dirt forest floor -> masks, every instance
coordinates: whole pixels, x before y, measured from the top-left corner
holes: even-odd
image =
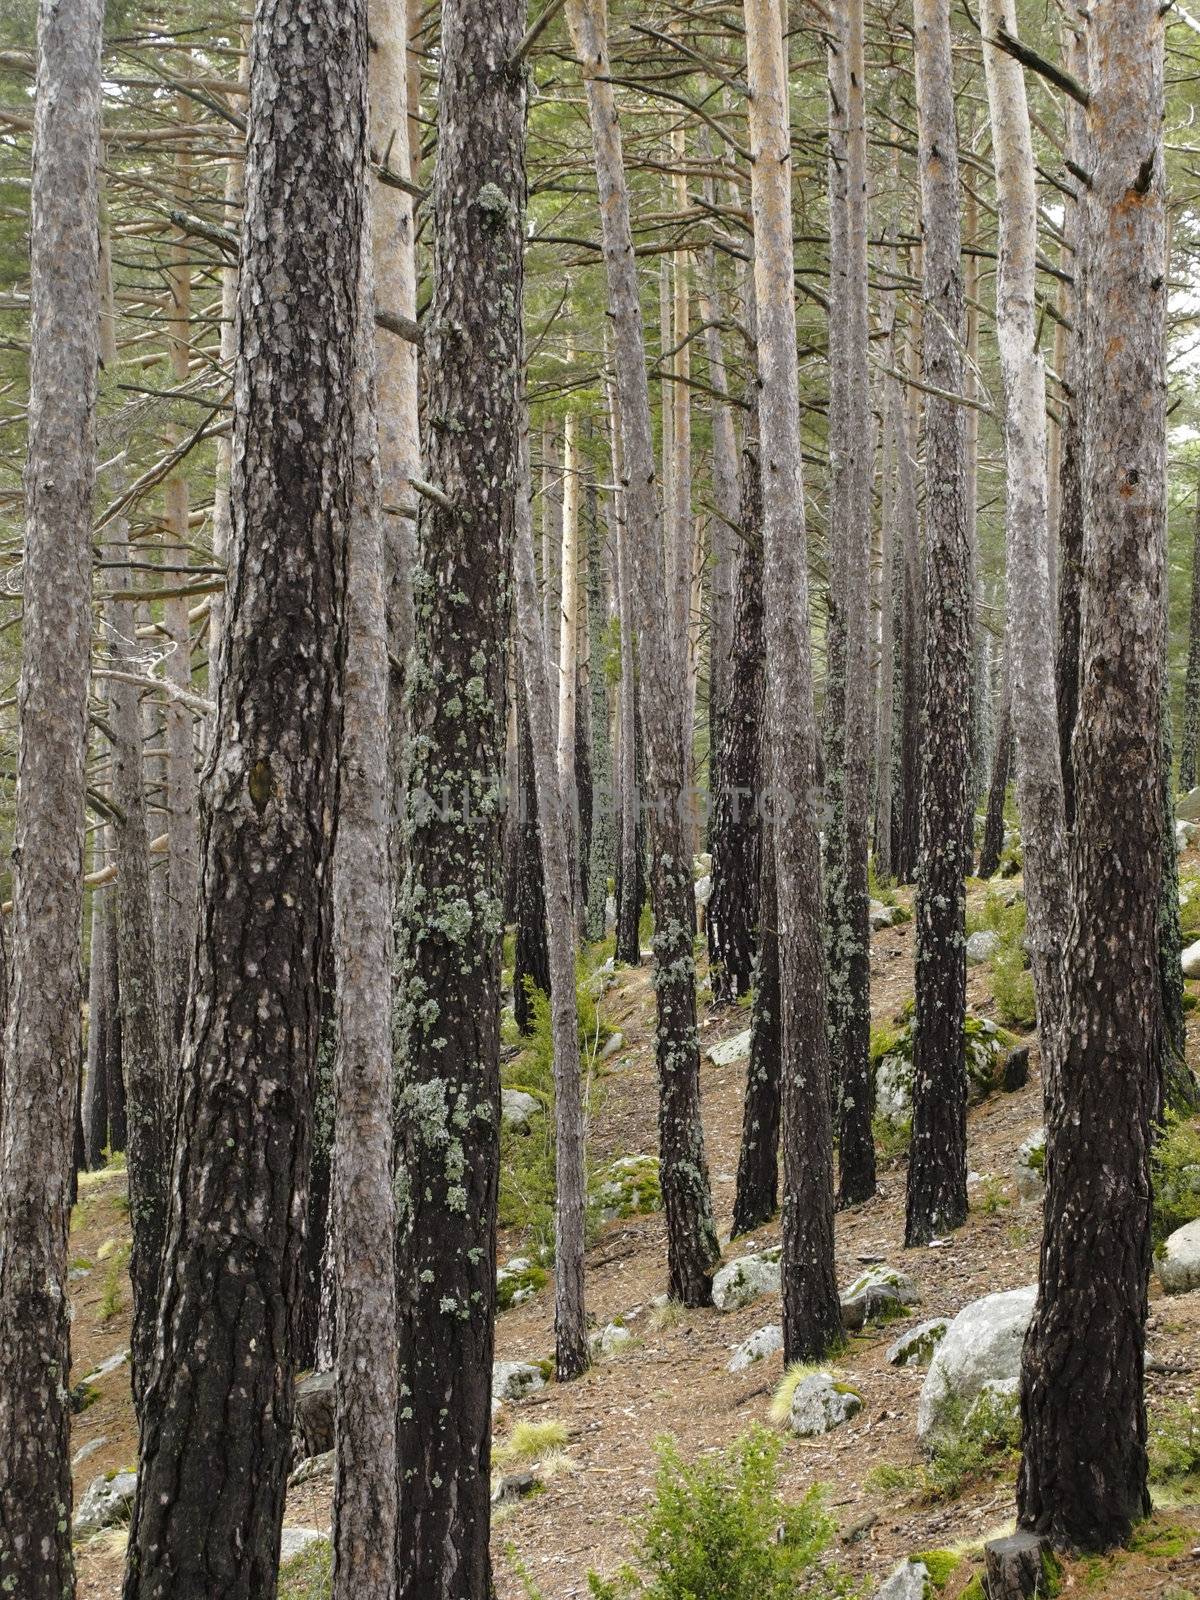
[[[777,1354],[736,1375],[726,1370],[733,1346],[779,1315],[778,1298],[764,1298],[737,1312],[693,1311],[658,1319],[651,1306],[664,1287],[665,1239],[661,1213],[610,1223],[602,1229],[588,1257],[587,1305],[597,1327],[621,1318],[636,1337],[576,1384],[548,1387],[500,1411],[496,1436],[502,1441],[519,1420],[560,1422],[566,1430],[566,1465],[536,1494],[498,1516],[493,1539],[498,1600],[524,1600],[521,1566],[546,1600],[586,1597],[588,1569],[610,1574],[631,1551],[635,1520],[652,1494],[657,1436],[673,1434],[686,1461],[726,1447],[754,1422],[764,1423],[782,1364]],[[844,1287],[869,1263],[884,1259],[914,1276],[923,1296],[909,1318],[854,1336],[835,1366],[866,1402],[858,1416],[831,1434],[811,1441],[785,1439],[780,1484],[788,1501],[820,1481],[841,1531],[831,1557],[870,1593],[903,1556],[931,1549],[973,1550],[1014,1524],[1014,1471],[1010,1466],[951,1501],[932,1502],[921,1492],[915,1416],[924,1370],[889,1366],[884,1351],[903,1329],[931,1316],[950,1316],[981,1295],[1034,1283],[1038,1273],[1039,1208],[1018,1203],[1012,1168],[1017,1147],[1043,1121],[1036,1057],[1028,1086],[1013,1095],[995,1094],[969,1114],[972,1215],[943,1247],[903,1251],[904,1162],[885,1163],[874,1200],[837,1218],[838,1281]],[[126,1228],[122,1173],[87,1178],[72,1233],[72,1254],[93,1267],[74,1284],[74,1382],[129,1347],[127,1295],[119,1296]],[[589,1136],[594,1160],[657,1152],[652,995],[648,963],[618,973],[600,1002],[604,1019],[624,1037]],[[1068,1566],[1062,1590],[1107,1600],[1183,1600],[1200,1595],[1200,1505],[1164,1503],[1134,1553]],[[1190,1398],[1200,1384],[1200,1293],[1165,1300],[1155,1282],[1151,1292],[1148,1389],[1152,1405]],[[136,1441],[126,1365],[92,1381],[95,1399],[74,1421],[76,1499],[97,1475],[134,1465]],[[718,1226],[726,1240],[734,1194],[745,1064],[722,1068],[702,1060],[704,1124]],[[912,991],[912,923],[875,934],[872,943],[873,1021],[890,1023]],[[497,1357],[538,1361],[553,1352],[553,1291],[550,1287],[498,1318]],[[80,1600],[118,1600],[124,1537],[111,1532],[77,1548]],[[313,1479],[291,1491],[285,1524],[328,1531],[331,1480]],[[746,1011],[701,1009],[701,1050],[749,1025]],[[994,1015],[987,965],[969,969],[969,1005],[982,1016]],[[913,1489],[872,1490],[867,1476],[885,1464],[909,1472]],[[778,1222],[733,1245],[727,1257],[778,1243]],[[1189,1016],[1189,1058],[1200,1066],[1200,1009]],[[943,1592],[954,1600],[979,1563],[959,1566]],[[521,1238],[504,1238],[500,1261],[521,1252]]]

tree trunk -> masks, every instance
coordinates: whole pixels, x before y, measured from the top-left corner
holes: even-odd
[[[1013,756],[1012,687],[1008,645],[1005,641],[999,707],[996,729],[995,751],[977,875],[982,879],[990,879],[998,872],[1002,855],[1005,829],[1004,811]]]
[[[594,942],[605,937],[608,884],[615,865],[615,828],[613,770],[605,644],[607,613],[604,601],[605,577],[602,561],[602,541],[595,483],[589,482],[587,597],[588,675],[591,703],[591,725],[593,750],[586,937]]]
[[[740,520],[744,545],[739,566],[732,650],[729,664],[730,682],[738,686],[719,722],[722,745],[717,766],[719,785],[715,790],[712,831],[712,893],[708,909],[707,928],[714,1002],[726,1005],[747,992],[753,983],[761,923],[759,891],[761,873],[763,757],[765,702],[762,571],[762,490],[756,419],[752,415],[747,427],[742,459]]]
[[[712,1277],[720,1253],[713,1220],[699,1099],[699,1064],[692,937],[694,897],[684,829],[685,779],[679,730],[677,660],[673,649],[655,482],[650,412],[639,295],[619,126],[609,69],[604,0],[567,0],[567,17],[586,84],[596,167],[624,449],[624,487],[640,665],[641,720],[644,734],[652,902],[655,924],[660,1170],[668,1236],[668,1275],[670,1296],[692,1307],[709,1303]]]
[[[775,881],[775,849],[770,825],[765,823],[762,829],[761,873],[758,889],[758,933],[751,1026],[751,1040],[731,1237],[755,1230],[771,1219],[777,1207],[779,1125],[780,1121],[780,1022],[779,953]]]
[[[1097,0],[1089,15],[1091,69],[1089,119],[1097,156],[1087,210],[1089,290],[1085,332],[1089,400],[1085,484],[1080,706],[1074,737],[1076,821],[1070,863],[1073,908],[1064,955],[1069,1018],[1060,1087],[1049,1106],[1045,1222],[1038,1301],[1024,1351],[1022,1401],[1024,1450],[1018,1488],[1018,1523],[1058,1544],[1092,1552],[1126,1542],[1135,1521],[1148,1512],[1144,1348],[1151,1235],[1150,1125],[1160,1094],[1155,1025],[1159,1002],[1157,923],[1162,863],[1162,710],[1166,586],[1165,175],[1161,144],[1164,107],[1164,19],[1158,0]]]
[[[962,1223],[966,1216],[966,1079],[963,1049],[965,1006],[965,820],[970,756],[970,684],[972,661],[973,586],[965,498],[963,408],[950,398],[962,392],[963,289],[960,251],[958,175],[949,0],[915,0],[915,48],[924,260],[923,373],[928,389],[926,433],[926,552],[925,727],[938,729],[938,737],[923,739],[918,877],[912,1145],[907,1188],[906,1243],[912,1247]]]
[[[580,799],[576,775],[579,606],[579,530],[582,469],[578,449],[578,419],[569,411],[564,426],[562,518],[561,537],[559,631],[557,692],[558,708],[556,720],[558,788],[567,832],[571,915],[573,924],[581,919],[580,848]],[[531,725],[535,711],[531,704]]]
[[[641,810],[638,789],[638,736],[639,714],[634,636],[632,580],[625,494],[618,487],[612,497],[615,533],[617,608],[620,645],[620,675],[618,689],[618,727],[617,768],[620,813],[615,881],[617,921],[616,934],[616,960],[635,967],[640,963],[639,925],[644,895]],[[618,486],[624,482],[624,457],[618,397],[614,381],[608,383],[610,441],[613,483]]]
[[[1185,679],[1181,747],[1178,782],[1179,792],[1185,793],[1195,787],[1200,779],[1198,760],[1200,753],[1200,487],[1197,488],[1194,522],[1192,570],[1187,662]]]
[[[84,1137],[87,1166],[96,1171],[104,1165],[108,1136],[107,1058],[112,1045],[112,1032],[115,1022],[113,1002],[115,986],[110,979],[115,958],[114,893],[110,888],[93,891],[88,993],[87,1071],[84,1104]],[[99,838],[106,839],[111,831],[111,824],[97,831]]]
[[[31,310],[21,666],[12,924],[13,977],[0,1124],[0,1589],[33,1600],[60,1600],[74,1592],[67,1378],[70,1369],[67,1252],[75,1109],[81,1051],[80,930],[83,900],[84,805],[91,618],[91,499],[95,468],[94,422],[100,312],[98,259],[101,5],[98,0],[39,0],[31,205]]]
[[[363,216],[354,399],[356,477],[347,569],[346,654],[337,831],[333,867],[334,948],[337,992],[336,1098],[329,1225],[336,1299],[335,1434],[331,1600],[395,1600],[398,1477],[396,1459],[397,1379],[391,1008],[394,904],[389,869],[390,804],[388,746],[390,671],[388,657],[387,559],[381,503],[380,436],[376,420],[376,355],[374,266],[371,255],[371,204]]]
[[[301,15],[278,0],[262,0],[255,15],[238,313],[231,560],[213,746],[204,777],[199,933],[182,1052],[182,1080],[156,1364],[149,1392],[125,1586],[126,1599],[274,1600],[291,1428],[291,1314],[300,1285],[318,1032],[320,958],[328,937],[326,894],[340,746],[347,529],[354,511],[354,379],[366,154],[366,5],[313,4]]]
[[[584,1298],[586,1173],[574,948],[571,917],[571,862],[553,746],[543,639],[537,601],[528,482],[527,435],[523,435],[514,563],[520,662],[526,691],[545,877],[546,940],[549,954],[556,1130],[555,1282],[556,1375],[561,1382],[580,1376],[591,1364]]]
[[[527,696],[522,676],[519,672],[517,687],[518,715],[518,787],[519,827],[516,924],[514,958],[514,1016],[519,1032],[528,1036],[533,1030],[533,1011],[529,986],[549,996],[550,976],[538,803]]]
[[[1010,54],[987,42],[1003,31],[1018,37],[1015,0],[980,0],[1000,226],[997,327],[1005,401],[1007,594],[1013,727],[1018,756],[1017,785],[1023,832],[1024,880],[1028,905],[1027,942],[1034,976],[1043,1085],[1047,1096],[1054,1095],[1064,1022],[1061,960],[1068,917],[1066,830],[1054,671],[1055,650],[1047,514],[1046,388],[1044,363],[1037,347],[1037,208],[1036,171],[1023,68]]]
[[[511,557],[520,481],[525,71],[508,65],[524,33],[524,0],[445,0],[442,13],[438,151],[429,207],[436,254],[426,333],[428,441],[425,470],[446,500],[423,503],[419,522],[413,738],[409,741],[408,860],[397,925],[398,1329],[401,1396],[398,1437],[401,1498],[397,1555],[400,1600],[488,1600],[492,1586],[489,1550],[491,1410],[500,1103],[499,1058],[501,810],[496,792],[504,758]],[[491,293],[479,293],[484,271]]]
[[[752,168],[760,430],[762,460],[766,682],[777,883],[784,1182],[782,1296],[785,1362],[818,1359],[841,1338],[841,1318],[834,1271],[832,1138],[820,917],[820,858],[814,802],[816,732],[810,649],[793,271],[790,139],[786,65],[778,0],[745,0]]]
[[[842,538],[845,566],[843,597],[845,624],[845,722],[840,734],[843,777],[842,807],[841,896],[838,908],[838,961],[827,979],[836,996],[831,1044],[839,1089],[839,1204],[859,1204],[875,1193],[875,1152],[871,1121],[871,1085],[869,1065],[870,997],[868,859],[870,800],[870,660],[868,644],[871,553],[871,493],[874,441],[868,358],[867,145],[863,0],[845,0],[843,36],[847,126],[845,336],[846,499]]]
[[[920,529],[916,482],[917,431],[914,414],[920,393],[912,387],[896,396],[897,448],[897,501],[900,572],[897,614],[900,623],[897,642],[901,658],[901,691],[899,777],[896,832],[894,836],[893,871],[899,882],[910,882],[916,877],[921,785],[921,725],[924,673],[923,592]],[[907,333],[907,365],[915,377],[920,361],[919,310],[912,308]]]

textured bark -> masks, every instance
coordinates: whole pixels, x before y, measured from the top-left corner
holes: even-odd
[[[786,67],[778,0],[744,0],[750,103],[758,361],[760,382],[759,415],[763,486],[765,641],[770,766],[775,842],[780,980],[780,1064],[784,1163],[782,1299],[785,1361],[817,1359],[841,1338],[841,1319],[834,1270],[832,1140],[820,917],[820,864],[815,805],[816,728],[811,667],[793,277],[790,138]]]
[[[613,492],[611,524],[615,524],[617,610],[620,641],[620,676],[618,690],[617,788],[621,799],[615,881],[617,918],[615,959],[633,967],[640,963],[639,922],[645,894],[642,843],[642,824],[638,790],[638,697],[634,641],[633,596],[625,495],[619,487]],[[620,486],[624,478],[624,455],[618,397],[614,381],[608,383],[610,442],[613,484]]]
[[[880,617],[878,681],[875,728],[875,787],[872,844],[876,878],[884,884],[891,879],[895,784],[894,775],[897,640],[896,615],[896,434],[895,417],[899,405],[894,380],[884,379],[882,393],[880,575],[879,581]],[[895,367],[895,295],[886,295],[881,313],[885,331],[885,362]],[[895,246],[889,249],[890,274],[896,274]]]
[[[845,60],[846,127],[845,326],[845,503],[841,532],[844,564],[844,724],[838,735],[843,776],[841,878],[834,920],[836,960],[826,977],[831,1001],[833,1072],[839,1088],[839,1203],[844,1206],[863,1202],[875,1193],[875,1150],[871,1124],[871,1086],[869,1066],[870,993],[868,868],[871,746],[869,628],[869,588],[871,564],[871,495],[874,441],[868,358],[867,149],[863,0],[844,0],[842,38]]]
[[[111,889],[93,892],[92,920],[88,982],[88,1020],[87,1063],[83,1113],[85,1152],[88,1167],[94,1171],[103,1166],[108,1139],[108,1054],[112,1047],[117,997],[115,980],[114,919],[115,897]],[[106,827],[98,831],[98,837],[106,839],[110,830]]]
[[[731,1237],[756,1229],[772,1218],[777,1206],[781,1044],[780,1029],[779,955],[775,882],[775,848],[769,824],[762,828],[761,873],[758,890],[758,932],[751,1028],[751,1040]]]
[[[917,431],[914,414],[919,405],[919,391],[910,387],[905,395],[897,394],[897,503],[900,576],[897,599],[897,643],[901,664],[900,747],[898,765],[898,791],[892,868],[899,882],[910,882],[916,877],[921,785],[921,721],[924,686],[924,634],[920,528],[916,484]],[[907,365],[915,377],[920,361],[919,311],[912,307],[907,335]]]
[[[141,1461],[125,1586],[125,1600],[274,1600],[291,1426],[291,1311],[299,1292],[319,1018],[319,960],[328,938],[326,897],[340,745],[347,531],[354,502],[354,377],[366,147],[366,7],[311,4],[302,15],[274,0],[262,0],[255,17],[238,312],[231,560],[213,746],[204,774],[200,910],[193,980],[181,1052],[182,1079],[155,1372],[146,1399]]]
[[[556,744],[558,736],[558,716],[559,654],[561,639],[562,576],[561,571],[564,487],[557,435],[548,422],[542,432],[541,522],[543,624],[548,670],[553,691],[551,712]]]
[[[1018,1487],[1018,1523],[1063,1546],[1099,1551],[1126,1541],[1134,1523],[1149,1510],[1143,1370],[1150,1246],[1150,1124],[1160,1093],[1155,1028],[1159,997],[1157,922],[1162,858],[1162,710],[1166,588],[1165,173],[1161,146],[1164,99],[1163,15],[1157,0],[1099,0],[1090,10],[1090,125],[1097,158],[1087,212],[1089,285],[1085,332],[1089,397],[1085,481],[1080,707],[1074,738],[1076,822],[1071,849],[1071,913],[1064,957],[1070,1024],[1058,1094],[1049,1105],[1046,1208],[1038,1300],[1025,1346],[1022,1393],[1024,1451]]]
[[[907,1188],[906,1243],[911,1247],[963,1222],[966,1216],[966,1080],[963,1049],[965,1005],[965,817],[970,756],[970,687],[972,652],[973,588],[965,498],[963,409],[948,397],[962,392],[963,287],[960,254],[957,137],[955,122],[949,0],[915,0],[915,45],[924,263],[923,371],[929,394],[926,427],[926,506],[925,687],[918,876],[912,1145]]]
[[[423,503],[418,531],[417,626],[411,689],[406,877],[397,921],[398,1329],[401,1397],[397,1428],[401,1490],[397,1567],[401,1600],[486,1600],[490,1593],[490,1452],[499,1122],[500,864],[502,817],[498,788],[504,762],[511,558],[519,476],[525,73],[508,64],[523,34],[524,0],[446,0],[442,12],[438,150],[429,208],[435,248],[432,297],[424,323],[428,381],[426,471],[448,503]]]
[[[669,1293],[690,1306],[708,1304],[719,1248],[713,1219],[699,1101],[699,1064],[692,937],[694,898],[684,827],[684,773],[675,688],[678,668],[672,649],[655,478],[642,322],[619,125],[610,74],[603,0],[567,0],[567,17],[585,80],[600,195],[600,209],[624,451],[623,489],[628,523],[629,571],[637,630],[652,904],[655,923],[660,1172],[667,1221]]]
[[[1013,757],[1012,688],[1008,647],[1005,643],[1004,656],[991,778],[977,876],[988,880],[999,871],[1005,828],[1004,810]]]
[[[1064,227],[1073,251],[1072,327],[1067,343],[1063,383],[1065,410],[1060,453],[1057,583],[1057,699],[1066,824],[1072,828],[1075,816],[1073,737],[1079,702],[1081,609],[1085,480],[1084,466],[1089,390],[1085,340],[1089,285],[1089,242],[1086,218],[1088,199],[1086,188],[1079,182],[1074,203],[1067,206]],[[1066,101],[1068,157],[1078,170],[1090,171],[1094,160],[1086,113],[1074,100]],[[1073,2],[1069,10],[1080,15],[1063,19],[1068,65],[1079,82],[1088,82],[1088,29],[1083,25],[1082,10]]]
[[[1193,549],[1187,662],[1186,666],[1178,789],[1186,793],[1200,781],[1200,767],[1197,760],[1200,755],[1200,488],[1197,489],[1194,519]]]
[[[388,755],[389,694],[387,560],[381,504],[380,435],[376,421],[376,346],[370,206],[361,239],[357,361],[354,384],[355,484],[347,570],[346,653],[337,832],[333,866],[334,949],[337,992],[336,1098],[329,1231],[336,1289],[335,1430],[336,1463],[332,1513],[332,1600],[392,1600],[396,1592],[395,1544],[397,1520],[396,1416],[398,1400],[394,1237],[391,999],[393,960],[393,899],[389,868],[390,777]]]
[[[670,459],[663,464],[670,481],[670,519],[665,542],[668,553],[667,590],[671,604],[680,691],[680,725],[685,784],[691,775],[693,720],[688,708],[694,707],[694,698],[689,692],[689,644],[693,564],[691,366],[690,291],[690,257],[687,250],[675,250],[671,257],[671,371],[674,381],[668,386],[671,406]],[[682,122],[672,130],[672,196],[676,211],[686,213],[689,207],[686,127]]]
[[[720,721],[721,739],[710,842],[712,854],[712,894],[708,909],[707,928],[714,1002],[725,1004],[746,993],[753,983],[760,925],[759,893],[762,846],[763,747],[765,707],[762,571],[762,491],[756,419],[750,418],[742,456],[740,520],[744,545],[739,568],[729,681],[737,687]]]
[[[527,698],[520,674],[517,689],[518,715],[518,784],[519,826],[513,998],[515,1020],[522,1035],[532,1033],[533,1019],[530,986],[547,995],[551,991],[538,805]]]
[[[554,725],[557,743],[558,788],[568,839],[568,860],[570,864],[571,914],[573,922],[581,925],[583,908],[579,871],[580,853],[580,798],[576,772],[579,609],[579,532],[582,471],[578,448],[578,421],[573,411],[566,416],[563,439],[563,477],[560,576],[559,636],[556,691],[558,708]],[[531,725],[535,708],[530,706]]]
[[[592,942],[604,938],[608,884],[615,865],[616,833],[614,809],[613,761],[609,707],[609,687],[605,672],[604,645],[607,611],[604,600],[605,575],[602,563],[602,540],[595,483],[588,483],[588,554],[587,579],[588,679],[590,694],[592,749],[591,822],[589,839],[587,915],[586,936]]]
[[[541,819],[540,838],[544,866],[546,939],[549,956],[556,1132],[555,1283],[556,1374],[560,1382],[580,1376],[591,1364],[584,1296],[584,1263],[586,1196],[585,1125],[581,1083],[569,845],[551,731],[550,694],[538,606],[531,526],[527,435],[523,434],[521,475],[517,506],[514,569],[520,665],[527,697],[534,779]]]
[[[1061,960],[1067,927],[1067,846],[1054,669],[1054,634],[1047,508],[1046,388],[1044,363],[1037,347],[1037,202],[1035,162],[1023,70],[1013,56],[986,41],[1002,31],[1018,37],[1015,0],[980,0],[1000,224],[997,327],[1005,401],[1007,600],[1011,646],[1012,722],[1018,752],[1017,789],[1023,829],[1024,879],[1028,905],[1027,944],[1034,976],[1043,1085],[1048,1097],[1055,1093],[1064,1020]]]
[[[95,468],[94,420],[100,312],[98,251],[101,5],[98,0],[39,0],[31,195],[31,315],[19,727],[12,924],[13,974],[0,1121],[0,1589],[33,1600],[61,1600],[73,1592],[68,1406],[69,1330],[67,1243],[76,1100],[81,1052],[81,981],[79,939],[83,901],[84,804],[91,607],[91,499]]]

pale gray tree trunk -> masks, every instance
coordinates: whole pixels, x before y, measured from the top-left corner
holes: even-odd
[[[556,1130],[555,1283],[556,1374],[561,1382],[579,1376],[590,1365],[584,1294],[584,1232],[586,1205],[586,1171],[572,914],[571,866],[560,781],[551,734],[550,693],[538,605],[532,538],[527,431],[523,430],[517,507],[514,568],[519,660],[526,691],[540,832],[550,979]]]
[[[567,0],[567,17],[585,80],[600,198],[602,232],[624,448],[624,485],[639,658],[642,726],[644,731],[652,900],[655,922],[660,1168],[667,1223],[669,1289],[673,1297],[693,1306],[709,1303],[712,1276],[720,1252],[713,1219],[700,1106],[693,939],[694,898],[684,825],[685,785],[677,703],[678,661],[673,651],[655,476],[642,321],[619,124],[609,65],[604,0]]]
[[[394,1237],[391,997],[393,966],[393,897],[389,866],[390,781],[388,749],[390,671],[388,657],[387,557],[381,506],[380,433],[376,419],[376,345],[370,204],[366,205],[361,240],[358,341],[354,385],[355,479],[347,574],[346,653],[337,832],[333,866],[333,932],[336,981],[336,1076],[329,1228],[336,1302],[335,1409],[332,1600],[392,1600],[396,1592],[395,1546],[398,1500],[396,1417],[398,1394]]]
[[[70,1368],[67,1238],[81,1039],[80,931],[83,897],[84,804],[91,611],[91,504],[95,467],[94,423],[100,306],[98,257],[101,5],[98,0],[42,0],[39,4],[31,204],[31,317],[23,603],[12,931],[13,979],[0,1119],[0,1589],[34,1600],[60,1600],[73,1592],[67,1376]]]
[[[820,915],[821,895],[815,788],[816,729],[811,665],[793,270],[790,134],[786,67],[779,0],[745,0],[754,230],[763,510],[765,639],[769,770],[771,774],[777,878],[784,1193],[783,1210],[783,1316],[785,1361],[817,1359],[841,1338],[841,1319],[834,1269],[832,1136]]]
[[[619,796],[619,824],[616,881],[616,958],[629,965],[640,964],[639,927],[643,881],[639,850],[640,833],[637,758],[637,694],[632,583],[625,495],[619,486],[624,482],[624,454],[618,392],[614,379],[607,382],[612,481],[615,486],[608,500],[613,512],[609,520],[616,554],[615,566],[617,611],[620,640],[620,673],[617,702],[617,789]]]
[[[996,314],[1005,403],[1007,600],[1018,797],[1021,814],[1028,916],[1027,944],[1035,978],[1043,1085],[1048,1098],[1054,1094],[1064,1020],[1061,964],[1068,919],[1066,833],[1054,670],[1055,638],[1049,558],[1045,365],[1037,346],[1039,313],[1036,304],[1038,202],[1034,150],[1022,67],[1009,53],[990,42],[1001,30],[1018,37],[1015,0],[981,0],[985,71],[989,99],[1000,228]]]

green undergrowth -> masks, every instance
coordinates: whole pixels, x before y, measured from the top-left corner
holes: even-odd
[[[824,1559],[837,1529],[825,1508],[823,1490],[815,1485],[798,1504],[786,1504],[779,1493],[778,1468],[781,1442],[765,1428],[755,1426],[721,1454],[686,1463],[673,1440],[660,1440],[653,1501],[639,1525],[634,1559],[611,1578],[588,1574],[592,1600],[689,1600],[720,1596],[722,1600],[791,1600],[801,1593],[813,1600],[849,1600],[862,1592]]]
[[[990,961],[993,992],[998,1015],[1006,1025],[1028,1030],[1036,1024],[1036,1009],[1033,979],[1024,945],[1026,931],[1027,907],[1023,897],[1010,905],[1003,894],[993,892],[967,911],[967,935],[982,931],[995,932],[1000,942]]]
[[[1200,1391],[1188,1399],[1152,1406],[1149,1417],[1148,1448],[1151,1478],[1155,1484],[1177,1483],[1200,1477]]]
[[[278,1600],[328,1600],[331,1590],[332,1547],[328,1540],[322,1539],[309,1544],[300,1554],[281,1566],[279,1577]]]
[[[1020,1447],[1019,1409],[1016,1397],[984,1392],[976,1399],[957,1425],[949,1429],[949,1437],[936,1448],[924,1470],[925,1497],[935,1502],[958,1499],[969,1485],[1015,1467]]]
[[[1168,1110],[1163,1128],[1152,1149],[1153,1205],[1153,1236],[1155,1247],[1161,1246],[1174,1230],[1200,1218],[1200,1127],[1196,1119],[1182,1116]]]

